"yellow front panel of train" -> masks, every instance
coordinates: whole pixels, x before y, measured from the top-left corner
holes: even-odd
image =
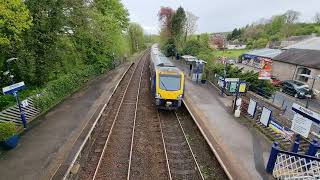
[[[184,87],[184,77],[183,73],[175,74],[177,73],[171,73],[157,72],[156,87],[156,89],[157,93],[161,96],[161,99],[170,100],[176,100],[183,95]]]

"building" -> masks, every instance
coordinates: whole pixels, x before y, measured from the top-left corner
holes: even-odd
[[[239,42],[227,42],[226,44],[226,48],[229,49],[233,50],[238,49],[246,49],[246,44]]]
[[[296,80],[309,85],[310,88],[315,81],[313,90],[316,94],[320,92],[320,80],[316,80],[299,75],[304,74],[310,75],[313,77],[320,75],[320,50],[308,49],[303,49],[291,48],[278,55],[273,58],[272,73],[276,77],[281,80]],[[309,47],[310,49],[315,44],[303,43],[305,45],[300,44],[292,45],[295,46],[305,48]],[[317,46],[315,49],[319,47]]]
[[[272,59],[276,56],[282,53],[282,50],[277,49],[273,49],[266,48],[262,49],[259,49],[247,52],[242,55],[243,58],[242,63],[247,65],[258,69],[262,69],[264,66],[265,62],[272,62]]]

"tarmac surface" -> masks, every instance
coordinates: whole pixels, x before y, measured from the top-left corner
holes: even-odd
[[[94,117],[103,106],[111,95],[113,90],[123,74],[129,66],[129,64],[125,64],[107,73],[87,82],[85,86],[71,96],[67,98],[61,103],[49,111],[49,112],[35,120],[21,138],[18,147],[2,154],[0,154],[0,180],[14,180],[27,180],[50,179],[61,165],[71,151],[76,141],[85,128],[87,124],[94,119]]]
[[[265,168],[267,163],[271,148],[272,143],[265,138],[265,137],[243,120],[234,118],[229,107],[232,103],[232,99],[227,97],[220,97],[220,92],[212,85],[208,83],[204,85],[202,84],[198,84],[187,79],[186,82],[186,92],[185,101],[188,105],[193,113],[197,114],[198,118],[197,119],[200,123],[206,133],[211,139],[209,138],[220,157],[225,164],[234,180],[242,179],[246,180],[251,179],[257,180],[262,179],[273,179],[270,175],[265,172]],[[178,67],[186,72],[186,66],[176,62],[175,63]]]

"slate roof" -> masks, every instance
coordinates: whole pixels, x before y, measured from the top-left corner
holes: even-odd
[[[285,51],[279,55],[273,58],[273,60],[282,62],[287,63],[304,66],[312,68],[320,69],[320,50],[316,50],[300,49],[296,49],[292,48]]]

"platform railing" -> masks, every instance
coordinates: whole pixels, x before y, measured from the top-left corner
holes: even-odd
[[[291,180],[320,179],[320,152],[318,152],[319,147],[316,141],[313,141],[310,145],[309,149],[306,155],[300,154],[293,152],[284,151],[279,148],[279,143],[275,142],[272,148],[267,166],[266,171],[271,174],[277,179],[286,180]]]

